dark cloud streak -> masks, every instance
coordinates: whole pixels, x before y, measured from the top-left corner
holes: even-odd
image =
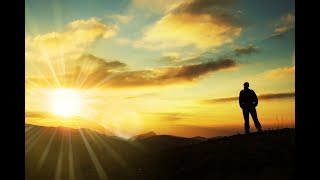
[[[280,99],[293,98],[295,97],[295,93],[293,92],[289,92],[287,93],[276,93],[264,94],[258,95],[259,100],[263,100]],[[238,96],[234,97],[231,97],[221,98],[205,100],[201,101],[201,103],[211,104],[220,103],[236,101],[238,101]]]
[[[194,0],[188,3],[184,3],[179,6],[172,11],[173,14],[184,14],[182,13],[194,14],[198,15],[203,14],[210,15],[212,21],[218,22],[221,24],[231,24],[238,25],[240,24],[238,16],[236,13],[232,13],[225,8],[231,5],[236,1],[234,0]]]
[[[88,65],[86,64],[90,65],[93,64],[100,67],[101,68],[109,69],[122,68],[127,66],[126,64],[119,61],[118,60],[108,61],[102,58],[97,57],[91,54],[85,54],[81,56],[76,60],[79,66]]]
[[[60,84],[57,84],[56,79],[51,76],[45,78],[41,77],[30,77],[26,79],[27,84],[29,82],[33,84],[63,86],[63,87],[86,88],[84,89],[97,87],[102,88],[125,88],[132,87],[136,88],[148,86],[153,86],[168,85],[178,83],[185,83],[194,81],[205,75],[222,70],[233,68],[238,66],[234,60],[230,59],[221,59],[216,61],[202,62],[203,63],[167,67],[142,70],[130,71],[123,69],[126,65],[122,62],[114,61],[109,62],[91,55],[86,55],[76,60],[76,64],[73,68],[69,68],[68,73],[60,74],[56,76]]]
[[[234,52],[236,56],[247,55],[251,54],[256,53],[258,52],[258,48],[255,46],[251,44],[241,47],[238,47],[234,49]]]
[[[176,67],[171,67],[158,69],[137,71],[131,71],[120,73],[114,76],[108,83],[111,87],[120,87],[141,86],[145,86],[166,85],[176,83],[189,82],[193,81],[203,76],[213,72],[230,68],[237,66],[236,61],[229,59],[224,59],[215,61],[197,64],[180,66]]]

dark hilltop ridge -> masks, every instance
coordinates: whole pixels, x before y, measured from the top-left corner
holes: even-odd
[[[212,138],[204,138],[198,137],[188,138],[165,135],[158,135],[149,132],[147,137],[127,140],[114,136],[109,136],[86,129],[81,130],[58,127],[46,127],[30,125],[26,125],[25,132],[26,151],[25,174],[26,180],[61,179],[91,180],[100,179],[118,180],[137,179],[159,180],[166,179],[188,179],[247,180],[284,180],[295,179],[295,129],[288,128],[275,130],[271,130],[245,135],[239,134],[231,136]]]
[[[152,131],[142,134],[131,137],[130,140],[138,140],[145,139],[150,137],[157,136],[157,134]]]

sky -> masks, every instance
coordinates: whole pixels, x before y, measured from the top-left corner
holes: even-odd
[[[157,134],[167,134],[186,137],[200,136],[209,137],[232,134],[243,132],[243,122],[242,111],[238,103],[239,92],[243,89],[243,83],[248,81],[260,100],[257,107],[258,117],[264,129],[294,126],[295,116],[295,0],[273,0],[265,1],[243,0],[87,0],[26,0],[25,7],[26,123],[47,126],[62,126],[74,128],[85,128],[126,138],[138,134],[153,131]],[[251,128],[254,132],[254,125],[250,119]]]

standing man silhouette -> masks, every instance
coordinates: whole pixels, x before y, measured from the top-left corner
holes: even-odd
[[[262,131],[260,122],[259,121],[257,115],[256,108],[255,108],[258,104],[258,99],[254,91],[250,89],[249,88],[249,84],[250,83],[246,82],[242,85],[244,85],[244,89],[240,91],[239,100],[239,104],[242,109],[243,113],[244,121],[245,121],[244,125],[245,131],[246,134],[250,133],[249,116],[249,112],[254,122],[255,127],[257,128],[258,132],[261,132]]]

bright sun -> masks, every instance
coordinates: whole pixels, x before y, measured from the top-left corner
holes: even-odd
[[[67,117],[73,116],[80,115],[81,111],[82,101],[80,94],[75,90],[69,89],[58,89],[54,91],[51,97],[51,99],[52,111],[56,114],[60,116]]]

